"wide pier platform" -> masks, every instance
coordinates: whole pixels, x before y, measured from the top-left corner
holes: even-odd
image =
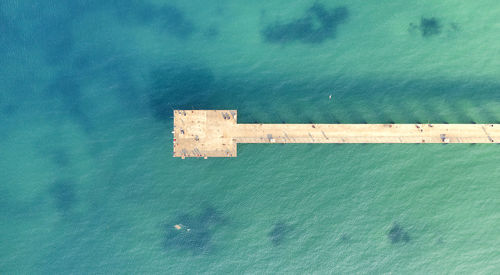
[[[237,124],[237,110],[174,110],[174,145],[173,156],[182,158],[189,157],[237,157],[237,143],[446,143],[500,143],[500,124]]]

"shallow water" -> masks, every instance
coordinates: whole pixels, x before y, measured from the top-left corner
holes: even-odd
[[[0,166],[2,181],[0,188],[0,272],[4,274],[23,273],[274,273],[495,273],[500,267],[500,218],[500,145],[419,145],[333,144],[239,145],[237,159],[180,160],[172,158],[172,108],[238,109],[239,122],[334,123],[500,123],[500,102],[498,20],[499,4],[492,0],[461,3],[454,1],[432,1],[379,3],[328,1],[148,1],[25,1],[9,0],[0,3]],[[293,31],[293,39],[281,39],[265,38],[267,29]],[[321,18],[331,19],[337,7],[349,11],[345,19],[321,26]],[[315,3],[321,6],[322,17],[310,12]],[[186,226],[179,232],[174,230],[175,223]],[[316,39],[307,33],[314,27]]]

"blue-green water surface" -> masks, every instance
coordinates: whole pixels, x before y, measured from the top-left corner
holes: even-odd
[[[491,0],[469,1],[345,1],[139,0],[0,1],[0,259],[0,274],[369,274],[495,274],[500,268],[500,146],[493,144],[414,144],[333,144],[239,145],[237,159],[178,159],[172,157],[172,108],[237,109],[239,122],[300,123],[500,123],[500,45],[499,2]]]

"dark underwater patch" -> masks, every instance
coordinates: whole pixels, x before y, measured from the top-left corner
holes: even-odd
[[[0,55],[1,55],[10,50],[3,48],[7,45],[11,45],[14,44],[20,40],[19,30],[14,20],[8,17],[7,13],[5,12],[3,7],[3,3],[0,3]]]
[[[196,31],[193,22],[189,20],[184,12],[176,6],[170,5],[157,6],[141,0],[112,0],[108,1],[86,0],[76,0],[74,1],[62,1],[56,5],[50,5],[42,1],[31,5],[26,5],[23,20],[34,26],[26,31],[28,32],[18,36],[23,39],[22,43],[30,47],[34,46],[43,50],[47,63],[54,65],[58,64],[65,60],[73,50],[76,42],[73,36],[73,29],[78,27],[79,20],[87,16],[93,16],[93,12],[108,10],[113,13],[123,22],[127,24],[142,25],[156,28],[182,40],[189,37]],[[12,28],[6,29],[7,21],[3,19],[0,13],[0,29],[3,34],[10,33]],[[3,40],[0,35],[0,42]]]
[[[350,242],[351,240],[351,236],[346,233],[343,233],[339,236],[338,241],[346,243],[346,242]]]
[[[1,107],[1,111],[2,115],[6,116],[10,116],[16,114],[19,109],[19,106],[11,104],[7,104],[9,105],[3,106]]]
[[[197,215],[189,214],[180,215],[175,219],[169,222],[165,226],[165,238],[163,244],[165,251],[176,250],[189,251],[195,254],[207,253],[213,245],[212,242],[212,237],[219,226],[225,223],[225,219],[221,213],[212,207],[205,207],[201,213]]]
[[[94,129],[94,125],[90,120],[88,116],[83,110],[82,102],[81,87],[77,81],[72,76],[68,76],[60,75],[53,80],[51,84],[47,88],[47,92],[50,96],[58,98],[62,104],[61,108],[63,112],[69,115],[72,120],[82,127],[85,132],[90,133]]]
[[[174,36],[178,38],[184,39],[190,37],[194,33],[195,29],[194,24],[189,20],[188,20],[183,11],[176,7],[171,5],[165,5],[159,9],[158,13],[158,18],[163,29]]]
[[[158,26],[160,31],[164,31],[177,38],[185,39],[191,36],[196,30],[194,23],[188,19],[185,12],[173,5],[168,4],[159,6],[148,3],[144,1],[129,0],[124,3],[121,1],[116,1],[111,4],[111,8],[115,11],[119,19],[126,23],[131,23],[147,25],[154,24]]]
[[[69,166],[70,162],[70,157],[67,151],[61,148],[59,148],[52,151],[50,156],[52,160],[58,167],[63,168]]]
[[[54,201],[56,209],[61,213],[65,214],[72,209],[76,201],[76,193],[74,189],[74,183],[68,180],[56,180],[52,185],[49,191]]]
[[[436,36],[442,33],[442,25],[441,20],[435,17],[431,17],[427,18],[425,17],[421,17],[420,23],[418,25],[410,22],[409,29],[410,32],[415,30],[419,31],[422,37],[426,37]],[[455,23],[454,26],[455,30],[455,32],[458,28]]]
[[[207,28],[204,32],[205,37],[210,38],[216,38],[219,34],[219,30],[215,25],[211,25],[211,26]]]
[[[312,43],[321,43],[329,39],[334,39],[336,36],[338,26],[346,21],[349,16],[349,10],[344,6],[335,8],[332,10],[327,9],[323,4],[315,3],[307,10],[304,16],[289,22],[284,23],[280,22],[276,22],[269,25],[262,30],[261,34],[265,41],[271,43],[279,43],[284,44],[293,42]]]
[[[391,228],[388,233],[387,235],[392,244],[403,243],[407,243],[410,241],[410,237],[407,231],[402,228],[399,224],[395,223]]]
[[[441,25],[440,21],[436,18],[435,17],[427,18],[422,17],[421,20],[419,28],[421,32],[423,37],[427,37],[440,34],[441,32]]]
[[[58,64],[66,59],[74,48],[73,29],[74,21],[82,16],[82,11],[73,10],[68,3],[73,1],[65,1],[52,5],[44,1],[38,1],[31,4],[20,5],[19,9],[23,9],[21,17],[15,19],[15,22],[20,25],[30,26],[27,28],[21,28],[20,41],[23,47],[28,47],[37,50],[41,49],[43,53],[46,62],[50,65]]]
[[[208,67],[197,65],[186,65],[182,66],[165,66],[152,71],[151,76],[152,81],[151,86],[149,103],[155,118],[165,121],[170,119],[173,108],[192,108],[197,105],[206,100],[211,86],[214,81],[214,77],[212,72]]]
[[[69,56],[74,47],[74,43],[71,20],[69,19],[60,19],[55,16],[52,18],[47,18],[40,22],[39,32],[37,35],[38,45],[42,46],[44,51],[45,59],[49,65],[58,64]]]
[[[102,3],[105,7],[102,8],[107,8],[114,12],[118,19],[124,23],[129,24],[147,24],[152,23],[156,15],[157,7],[151,4],[146,1],[130,0],[113,0],[106,3]]]
[[[32,49],[36,51],[41,50],[45,61],[50,65],[55,65],[59,64],[65,60],[73,50],[75,42],[73,35],[73,29],[78,21],[92,8],[81,3],[88,2],[98,3],[96,1],[90,0],[86,1],[82,0],[76,0],[72,1],[60,1],[52,4],[46,1],[20,2],[13,7],[12,18],[3,18],[0,14],[0,43],[4,36],[8,43],[14,46],[23,48]]]
[[[271,242],[274,246],[278,246],[284,243],[286,240],[289,234],[292,230],[292,228],[289,224],[282,222],[277,222],[273,227],[271,231],[268,233],[268,237]]]

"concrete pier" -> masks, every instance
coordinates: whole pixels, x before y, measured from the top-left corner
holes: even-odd
[[[237,124],[237,110],[174,110],[174,143],[173,156],[182,158],[189,157],[237,157],[237,143],[500,143],[500,124]]]

